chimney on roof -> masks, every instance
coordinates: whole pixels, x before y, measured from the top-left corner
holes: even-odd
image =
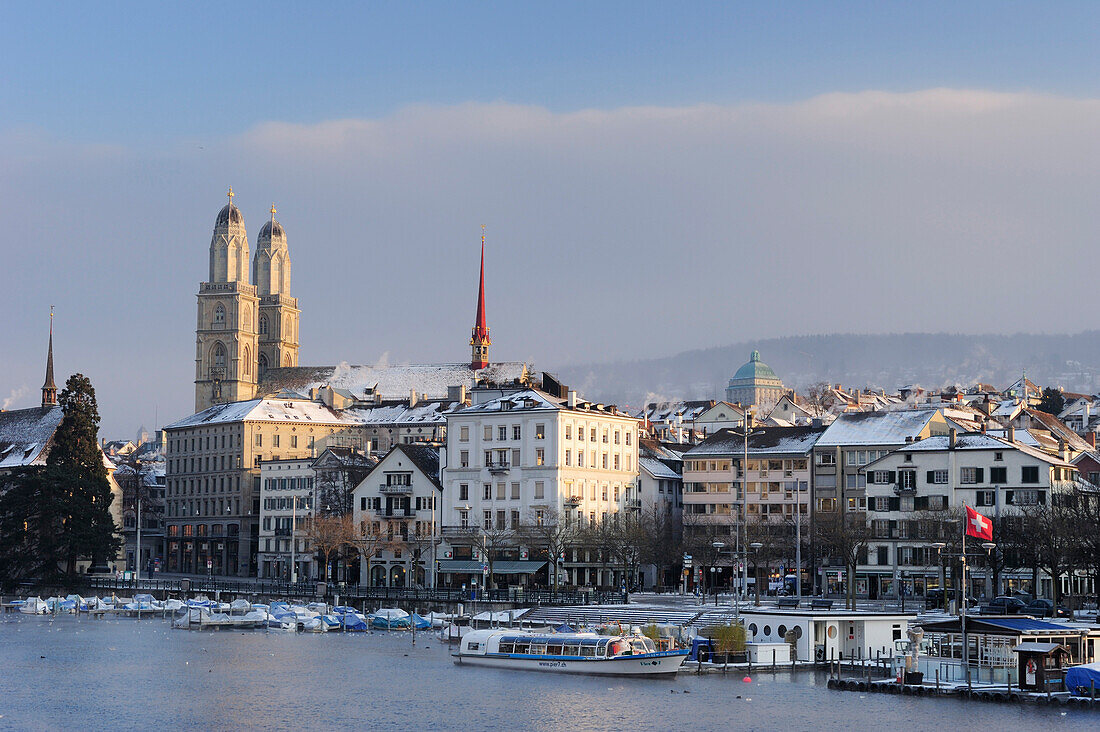
[[[453,386],[448,386],[448,392],[447,396],[449,402],[453,402],[464,403],[466,400],[466,388],[464,384]]]
[[[1091,431],[1086,434],[1086,440],[1091,447],[1095,449],[1096,445],[1096,433]]]
[[[415,407],[418,402],[418,396],[416,390],[412,389],[411,391],[410,389],[409,404],[410,407]]]
[[[566,403],[569,408],[576,408],[577,404],[577,395],[575,389],[568,389],[566,396]]]
[[[949,430],[949,449],[953,450],[956,448],[957,440],[957,431],[954,427]]]
[[[1006,433],[1007,440],[1010,442],[1015,442],[1015,428],[1012,426],[1008,426]]]
[[[980,426],[980,431],[983,435],[987,434],[987,423],[983,420]]]

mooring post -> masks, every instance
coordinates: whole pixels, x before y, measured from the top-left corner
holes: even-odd
[[[935,679],[937,695],[940,691],[940,672],[938,668],[935,671]]]

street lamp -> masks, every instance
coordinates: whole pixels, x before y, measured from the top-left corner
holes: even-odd
[[[938,560],[940,572],[940,578],[941,602],[942,608],[946,613],[947,605],[947,600],[945,576],[945,571],[943,559],[943,550],[946,546],[946,542],[935,542],[930,545],[937,550]]]
[[[724,542],[717,540],[712,542],[712,546],[715,550],[716,554],[716,562],[719,561],[722,549],[726,546]],[[719,603],[719,594],[716,581],[714,582],[715,590],[715,601],[716,607]],[[712,580],[716,580],[716,575],[712,576]],[[732,576],[732,568],[731,566],[731,578]]]
[[[759,561],[759,550],[764,545],[760,542],[753,542],[748,546],[753,549],[754,555],[754,574],[755,596],[755,605],[759,607],[760,603]]]

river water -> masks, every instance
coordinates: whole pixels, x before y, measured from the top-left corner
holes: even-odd
[[[1100,715],[1093,712],[827,690],[824,675],[813,672],[754,673],[750,684],[737,675],[683,673],[671,680],[598,678],[453,666],[448,647],[427,634],[417,634],[415,647],[409,633],[299,634],[283,631],[173,631],[163,619],[96,619],[68,616],[52,618],[8,614],[0,620],[0,729],[39,730],[178,728],[197,729],[329,730],[334,729],[411,730],[748,730],[946,730],[976,726],[982,729],[1099,729]]]

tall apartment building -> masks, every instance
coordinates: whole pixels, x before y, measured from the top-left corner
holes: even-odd
[[[285,394],[274,397],[214,406],[167,426],[166,485],[167,571],[242,576],[254,575],[257,571],[260,483],[260,465],[263,460],[303,459],[318,455],[327,445],[362,447],[362,429],[352,419],[299,395]]]
[[[579,400],[574,392],[544,381],[553,391],[530,388],[500,392],[472,392],[474,404],[447,414],[447,455],[444,475],[443,542],[453,561],[474,559],[479,550],[486,551],[485,538],[509,534],[509,540],[487,550],[504,559],[521,561],[524,555],[541,558],[539,567],[549,558],[547,546],[523,546],[523,526],[563,520],[590,527],[605,521],[618,521],[626,510],[638,512],[638,420],[613,407]],[[562,577],[570,584],[615,587],[628,580],[595,550],[571,547],[560,567]],[[458,571],[463,566],[441,560],[445,580],[453,583],[480,580]],[[532,566],[510,564],[522,575],[531,573]]]

